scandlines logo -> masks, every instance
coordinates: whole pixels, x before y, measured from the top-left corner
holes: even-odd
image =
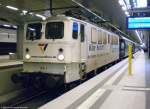
[[[48,45],[48,43],[44,44],[45,43],[41,43],[37,45],[40,47],[40,48],[43,54],[46,50]]]

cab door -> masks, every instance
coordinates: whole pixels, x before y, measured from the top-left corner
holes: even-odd
[[[81,63],[85,63],[87,59],[87,50],[86,43],[87,45],[86,40],[86,34],[85,33],[86,25],[82,24],[80,26],[80,55]]]

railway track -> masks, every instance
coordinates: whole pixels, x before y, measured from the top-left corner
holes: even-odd
[[[29,102],[35,98],[43,95],[49,92],[46,90],[41,92],[40,92],[34,95],[27,98],[22,99],[14,104],[10,105],[10,107],[15,107],[24,103]]]
[[[9,109],[13,108],[16,108],[24,103],[30,102],[32,100],[41,96],[44,96],[47,92],[48,94],[48,90],[35,91],[31,90],[33,91],[26,91],[22,94],[17,97],[14,97],[16,98],[9,100],[11,101],[5,102],[7,103],[0,104],[0,108],[3,109],[8,108],[6,109],[11,108]]]
[[[67,90],[63,88],[62,90],[62,88],[50,89],[45,89],[37,91],[32,89],[31,90],[27,90],[23,91],[21,95],[5,103],[1,104],[0,105],[0,109],[12,109],[16,108],[14,109],[18,108],[20,109],[22,108],[27,109],[25,108],[29,109],[29,107],[23,104],[29,103],[33,100],[35,99],[39,99],[40,101],[41,97],[46,97],[48,98],[44,98],[48,100],[44,100],[46,101],[42,103],[44,104],[56,98],[64,93],[77,86],[78,85],[80,84],[78,83],[74,83],[76,84],[71,84],[71,87],[67,88]],[[94,76],[96,75],[92,75],[91,77],[91,75],[87,78],[88,79],[84,81],[86,81],[93,77]],[[98,72],[100,73],[105,70],[105,67],[99,71]],[[108,66],[106,67],[108,68],[112,66],[112,65]]]
[[[45,89],[37,91],[32,89],[33,90],[27,90],[23,91],[20,95],[6,102],[7,103],[0,104],[0,109],[23,109],[21,108],[26,109],[35,109],[30,106],[27,106],[30,104],[31,106],[33,102],[35,104],[37,100],[42,100],[40,101],[41,103],[36,105],[36,107],[40,107],[39,106],[44,104],[56,98],[61,95],[68,90],[65,91],[64,89],[62,92],[62,88],[55,88],[53,89]]]

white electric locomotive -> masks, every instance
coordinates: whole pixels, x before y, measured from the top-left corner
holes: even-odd
[[[23,72],[20,73],[12,78],[17,82],[17,77],[20,77],[24,84],[36,84],[41,86],[46,83],[51,86],[56,85],[60,83],[70,83],[82,79],[88,73],[92,71],[96,71],[96,69],[115,61],[119,59],[119,36],[116,34],[95,25],[91,23],[85,21],[79,20],[75,18],[63,16],[59,16],[55,17],[52,17],[42,22],[28,22],[25,26],[24,44],[23,51],[24,51],[23,56],[24,63],[23,68]]]

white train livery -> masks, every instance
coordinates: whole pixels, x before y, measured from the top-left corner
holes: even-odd
[[[29,22],[25,24],[24,45],[23,49],[24,53],[23,52],[24,62],[23,71],[21,76],[26,83],[31,84],[31,83],[38,84],[42,84],[46,83],[53,86],[59,83],[70,83],[78,80],[83,79],[86,74],[92,71],[96,71],[96,69],[115,61],[119,59],[119,36],[113,32],[109,31],[90,23],[70,17],[62,16],[58,16],[56,17],[52,17],[42,22]]]

